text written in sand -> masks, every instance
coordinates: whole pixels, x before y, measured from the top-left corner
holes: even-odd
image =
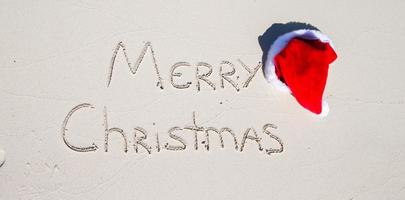
[[[189,148],[190,144],[194,150],[199,150],[200,144],[205,151],[209,151],[212,147],[209,141],[214,139],[219,140],[219,148],[225,148],[224,141],[229,140],[231,144],[236,151],[243,152],[247,143],[253,143],[259,152],[263,152],[267,155],[283,152],[284,147],[281,139],[272,132],[278,129],[276,125],[269,123],[262,125],[261,130],[253,127],[249,127],[244,130],[239,138],[233,129],[229,127],[223,127],[201,126],[196,122],[196,112],[192,113],[192,125],[180,126],[176,125],[163,132],[158,132],[152,136],[148,134],[151,132],[140,126],[135,126],[131,131],[126,131],[118,127],[110,127],[108,120],[108,112],[106,107],[103,108],[103,126],[100,130],[100,136],[104,138],[103,148],[105,152],[109,152],[110,134],[116,134],[122,137],[122,146],[123,152],[127,153],[131,148],[136,154],[142,151],[150,154],[157,153],[163,150],[170,151],[183,151]],[[68,135],[71,134],[81,134],[72,132],[68,133],[68,128],[69,122],[75,115],[88,113],[95,107],[88,103],[84,103],[78,105],[71,109],[64,119],[61,130],[63,140],[67,147],[72,150],[78,152],[89,152],[98,151],[100,144],[90,141],[88,146],[79,146],[70,141]],[[191,142],[185,139],[185,135],[191,135],[193,139]],[[163,133],[167,135],[167,142],[160,139]],[[265,136],[267,142],[263,142]]]
[[[175,62],[170,68],[170,73],[168,77],[171,87],[178,89],[183,89],[194,88],[199,92],[201,89],[201,85],[205,84],[213,90],[228,87],[234,88],[238,93],[242,88],[247,88],[252,80],[255,76],[262,65],[260,62],[253,66],[249,66],[240,59],[235,62],[224,60],[215,65],[205,62],[198,62],[194,64],[184,61]],[[168,84],[163,82],[163,78],[160,72],[156,57],[156,54],[152,46],[151,42],[146,42],[135,62],[136,63],[131,63],[130,59],[127,53],[126,47],[123,42],[119,42],[114,49],[110,64],[108,68],[107,81],[107,87],[109,87],[112,81],[114,69],[116,64],[116,60],[118,52],[122,52],[128,67],[133,75],[135,76],[144,59],[145,55],[149,52],[151,55],[155,72],[152,76],[156,78],[157,84],[156,84],[160,89],[164,89]],[[188,80],[182,81],[183,77],[182,70],[186,70],[191,70],[194,72],[194,76]],[[240,80],[240,77],[236,74],[237,69],[242,70],[247,76],[245,80]],[[215,79],[219,81],[219,85],[215,85]]]
[[[196,119],[196,112],[192,112],[192,121],[191,125],[174,125],[166,130],[148,130],[141,126],[137,125],[130,130],[125,130],[119,127],[109,125],[107,106],[103,108],[102,120],[103,124],[100,128],[100,136],[104,142],[98,142],[88,141],[88,145],[79,145],[72,140],[70,136],[76,136],[80,135],[80,131],[69,131],[68,127],[72,118],[91,113],[91,110],[96,108],[92,104],[86,103],[82,103],[72,108],[65,117],[62,124],[61,133],[63,141],[68,148],[77,152],[93,152],[98,151],[102,145],[105,153],[110,150],[111,136],[118,137],[122,140],[122,150],[126,153],[132,149],[136,153],[142,152],[150,154],[165,151],[182,151],[189,149],[210,151],[210,148],[217,147],[223,148],[229,146],[239,152],[243,152],[248,144],[255,146],[258,152],[264,152],[265,156],[283,152],[284,146],[281,138],[273,133],[278,127],[272,123],[267,123],[260,127],[248,127],[235,133],[234,129],[227,126],[219,127],[199,125]],[[239,59],[235,62],[223,60],[217,66],[217,70],[210,64],[206,62],[198,62],[194,64],[184,61],[176,62],[170,66],[170,71],[168,79],[172,87],[176,89],[181,89],[194,88],[197,92],[201,90],[201,84],[212,90],[228,87],[233,88],[238,92],[242,89],[248,87],[262,65],[261,62],[253,66],[249,66]],[[157,62],[155,52],[150,42],[146,42],[135,62],[132,64],[129,59],[126,48],[123,42],[119,42],[115,47],[108,70],[107,79],[107,88],[110,86],[112,79],[118,53],[122,52],[131,73],[135,76],[145,56],[149,52],[152,58],[154,71],[151,77],[156,79],[157,85],[161,90],[166,87]],[[237,69],[242,70],[246,77],[242,80],[236,73]],[[183,76],[183,70],[191,70],[194,76]],[[93,127],[97,122],[87,124]]]

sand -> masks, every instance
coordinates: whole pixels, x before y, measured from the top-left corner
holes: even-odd
[[[405,26],[402,22],[404,3],[400,1],[185,1],[113,1],[106,3],[95,1],[18,1],[3,1],[0,9],[0,199],[84,199],[88,200],[115,199],[405,199],[405,185],[405,114],[404,57],[401,47],[405,40]],[[261,68],[262,52],[258,39],[271,25],[293,21],[313,24],[333,40],[338,58],[330,67],[328,81],[324,95],[330,106],[329,116],[320,118],[303,109],[291,95],[280,92],[265,81]]]

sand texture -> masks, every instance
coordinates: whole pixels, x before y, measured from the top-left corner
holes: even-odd
[[[275,1],[269,0],[179,1],[55,1],[47,0],[41,1],[1,0],[0,13],[0,200],[42,200],[67,199],[99,200],[116,199],[342,199],[405,200],[405,109],[404,52],[401,48],[405,44],[404,1],[389,0],[385,1]],[[328,80],[324,96],[330,107],[329,116],[320,118],[303,109],[291,95],[280,92],[265,81],[262,69],[263,52],[259,39],[270,26],[290,22],[310,23],[332,39],[339,58],[330,67]]]

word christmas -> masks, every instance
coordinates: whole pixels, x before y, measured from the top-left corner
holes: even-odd
[[[141,150],[150,154],[153,152],[159,152],[163,150],[170,151],[181,151],[186,150],[189,146],[187,141],[181,136],[184,134],[192,134],[193,138],[193,145],[195,150],[198,150],[199,146],[199,137],[200,133],[204,139],[201,143],[206,151],[210,151],[210,144],[211,134],[214,134],[219,140],[221,148],[224,148],[224,136],[227,135],[232,140],[235,150],[238,151],[243,152],[245,147],[248,142],[255,144],[260,152],[264,152],[268,155],[275,153],[281,153],[284,148],[282,140],[271,132],[272,129],[276,129],[278,127],[269,123],[262,126],[262,134],[269,138],[268,144],[263,147],[263,140],[257,133],[256,129],[250,127],[245,130],[241,139],[239,141],[232,129],[227,127],[218,128],[214,127],[205,127],[197,125],[195,118],[195,112],[193,112],[193,122],[191,126],[172,126],[167,132],[169,137],[167,142],[160,141],[158,133],[152,137],[152,143],[148,135],[148,131],[143,128],[138,126],[134,128],[130,135],[122,129],[118,127],[109,127],[106,107],[105,106],[103,112],[104,126],[103,136],[104,138],[104,151],[108,153],[109,147],[109,138],[111,134],[117,134],[121,136],[123,141],[123,150],[126,154],[131,146],[137,154]],[[67,127],[70,119],[76,115],[79,110],[84,110],[87,108],[95,109],[91,104],[83,103],[72,108],[63,121],[61,132],[63,140],[67,147],[74,151],[81,152],[89,152],[96,151],[100,148],[94,143],[88,146],[79,146],[74,144],[67,139],[68,131]],[[276,144],[279,148],[270,148]],[[77,133],[68,133],[71,134],[79,134]],[[134,138],[131,140],[128,138]]]
[[[204,84],[215,90],[219,87],[214,84],[213,79],[217,78],[220,82],[219,88],[225,88],[225,84],[229,84],[234,89],[239,92],[241,88],[247,88],[257,72],[262,66],[260,61],[256,66],[252,67],[248,66],[238,58],[238,65],[242,66],[247,76],[247,77],[243,82],[239,82],[239,77],[236,73],[235,65],[229,61],[220,61],[218,74],[214,78],[213,71],[213,67],[211,64],[204,62],[199,62],[193,65],[188,62],[176,62],[171,66],[169,78],[172,86],[177,89],[186,89],[193,85],[195,85],[197,91],[201,91],[201,85]],[[149,48],[151,54],[156,75],[157,81],[157,85],[162,89],[164,89],[163,79],[161,75],[158,67],[154,50],[150,42],[146,42],[142,50],[135,63],[131,64],[129,60],[124,42],[119,42],[114,50],[108,70],[107,79],[107,87],[110,86],[113,74],[116,58],[119,51],[121,48],[128,66],[132,74],[135,75]],[[179,80],[183,78],[182,70],[190,70],[191,68],[194,72],[195,76],[189,80],[182,82]]]

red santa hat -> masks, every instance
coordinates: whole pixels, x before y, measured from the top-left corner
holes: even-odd
[[[273,43],[268,52],[264,67],[264,74],[266,79],[279,90],[290,93],[295,97],[298,103],[308,110],[320,116],[326,116],[329,111],[328,104],[322,98],[328,74],[329,64],[333,62],[337,57],[332,42],[328,37],[317,30],[301,29],[286,33],[278,37]]]

